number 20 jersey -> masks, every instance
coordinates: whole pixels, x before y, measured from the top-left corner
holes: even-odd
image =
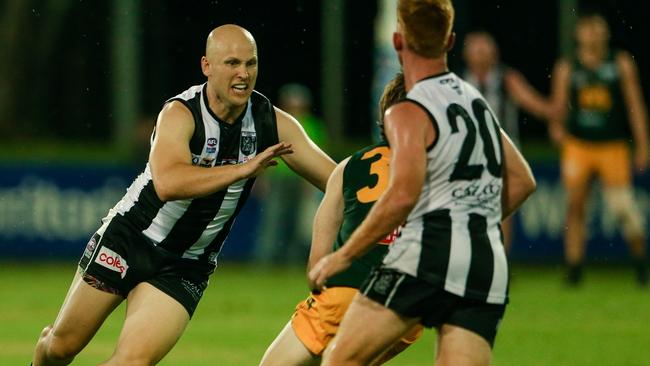
[[[500,304],[507,302],[508,282],[508,267],[501,234],[502,148],[498,122],[482,96],[475,88],[454,74],[449,72],[420,80],[407,94],[407,100],[418,105],[428,113],[436,131],[436,139],[427,150],[427,161],[426,176],[418,202],[409,215],[400,235],[393,244],[384,260],[384,266],[396,269],[441,287],[453,294],[486,302]]]

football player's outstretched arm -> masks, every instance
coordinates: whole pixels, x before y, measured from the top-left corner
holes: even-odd
[[[282,158],[293,171],[297,173],[322,191],[324,192],[329,176],[337,164],[315,144],[307,135],[302,127],[297,120],[287,113],[275,107],[279,140],[284,141],[292,145],[294,154],[282,156]]]
[[[307,272],[323,257],[332,251],[332,246],[335,241],[343,220],[344,201],[343,196],[343,171],[349,159],[349,157],[337,165],[329,178],[324,196],[315,215],[313,222],[312,239]]]
[[[194,132],[194,121],[191,113],[181,102],[171,102],[166,105],[158,116],[153,144],[149,159],[154,187],[160,200],[165,201],[202,197],[224,189],[236,181],[256,175],[269,166],[277,164],[272,158],[292,153],[290,144],[280,143],[270,147],[264,151],[259,153],[255,158],[243,164],[206,168],[194,166],[191,161],[192,157],[189,147],[189,142]]]

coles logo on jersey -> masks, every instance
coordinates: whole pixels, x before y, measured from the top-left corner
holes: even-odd
[[[121,278],[124,278],[128,269],[128,264],[120,255],[113,251],[105,247],[102,247],[99,252],[95,260],[95,262],[104,267],[119,273]]]

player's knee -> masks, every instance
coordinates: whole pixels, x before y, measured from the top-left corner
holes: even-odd
[[[43,331],[41,335],[45,353],[48,359],[61,361],[68,360],[72,360],[81,350],[81,345],[75,340],[68,337],[62,337],[55,334],[51,326],[47,326]]]

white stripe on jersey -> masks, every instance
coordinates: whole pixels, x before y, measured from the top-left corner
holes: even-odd
[[[465,292],[467,280],[470,268],[472,251],[471,246],[470,234],[468,228],[468,216],[456,215],[452,217],[452,225],[449,264],[444,287],[446,291],[462,296]]]
[[[144,172],[141,173],[127,189],[126,194],[122,198],[114,207],[110,209],[108,215],[101,220],[105,223],[109,221],[117,214],[123,215],[131,209],[136,203],[141,192],[152,178],[149,163],[147,163]]]
[[[213,219],[208,225],[194,245],[187,250],[183,255],[183,258],[197,259],[199,255],[203,254],[206,247],[211,243],[234,213],[243,190],[246,180],[243,180],[235,183],[228,187],[228,191],[219,210]]]

